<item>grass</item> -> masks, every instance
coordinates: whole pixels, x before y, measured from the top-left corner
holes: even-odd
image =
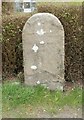
[[[7,82],[8,83],[4,83],[2,88],[2,92],[3,98],[2,96],[3,106],[3,115],[10,114],[11,110],[12,112],[11,114],[15,115],[14,111],[15,109],[19,109],[17,111],[22,112],[21,113],[24,117],[26,112],[26,111],[31,112],[31,110],[32,110],[36,111],[38,106],[39,107],[40,107],[46,110],[47,112],[55,114],[53,113],[55,113],[59,110],[58,109],[62,108],[67,105],[67,106],[74,107],[72,108],[78,107],[82,105],[82,92],[81,88],[77,87],[72,90],[67,92],[55,91],[51,91],[39,85],[34,87],[30,87],[19,84],[15,84]],[[16,117],[18,117],[17,115]]]
[[[63,93],[60,91],[51,91],[47,89],[42,86],[38,85],[34,87],[25,86],[18,84],[19,85],[8,83],[7,83],[3,85],[3,90],[2,88],[3,96],[3,102],[7,102],[7,100],[10,104],[11,105],[15,106],[19,104],[25,104],[23,103],[27,104],[25,103],[29,104],[27,103],[32,104],[36,104],[44,102],[53,102],[55,104],[61,104],[61,102],[65,104],[72,105],[70,104],[74,105],[81,104],[82,100],[81,102],[82,98],[82,92],[80,88],[75,88],[71,91],[70,91],[67,93]]]
[[[36,2],[83,2],[83,0],[60,0],[62,1],[58,0],[36,0]]]

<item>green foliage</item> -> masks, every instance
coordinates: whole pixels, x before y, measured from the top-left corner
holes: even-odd
[[[22,71],[23,67],[23,58],[22,43],[22,30],[24,25],[26,21],[30,16],[31,15],[26,16],[28,15],[22,15],[16,14],[18,15],[13,15],[11,16],[10,14],[10,17],[6,16],[3,16],[3,41],[2,45],[3,44],[2,48],[3,52],[3,77],[8,75],[12,75],[11,74],[13,75],[16,74],[20,71]]]
[[[82,8],[81,4],[77,3],[76,4],[72,3],[62,3],[58,2],[60,3],[39,3],[37,4],[38,12],[46,12],[51,13],[58,17],[61,22],[62,22],[65,32],[65,76],[66,80],[71,81],[75,81],[80,80],[82,79],[81,64],[81,59],[82,41]],[[23,72],[23,59],[22,42],[22,30],[25,23],[30,16],[33,14],[17,13],[13,15],[3,15],[3,44],[2,48],[3,52],[3,77],[11,74],[14,75],[20,73],[18,72]]]
[[[2,2],[2,13],[9,13],[14,11],[14,2]]]

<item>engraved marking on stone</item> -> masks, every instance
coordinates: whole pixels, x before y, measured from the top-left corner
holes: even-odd
[[[63,90],[63,86],[60,86],[60,90],[64,91]]]
[[[39,48],[38,47],[35,43],[34,46],[32,48],[33,51],[36,52],[37,52]]]
[[[37,68],[37,66],[33,65],[31,67],[32,70],[36,70]]]
[[[42,65],[41,61],[39,64]]]
[[[52,32],[52,30],[49,31]]]
[[[40,81],[37,81],[37,84],[40,84]]]
[[[41,61],[40,63],[39,61],[39,67],[43,66],[42,65]]]
[[[45,35],[43,34],[47,32],[42,29],[39,30],[38,29],[36,33],[41,36],[41,35]]]
[[[40,44],[42,45],[46,42],[43,41],[41,41]]]
[[[42,25],[40,24],[42,23],[38,22],[38,26]]]

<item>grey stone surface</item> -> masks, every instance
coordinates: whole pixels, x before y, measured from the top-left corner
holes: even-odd
[[[24,68],[25,84],[32,85],[41,84],[45,85],[50,89],[55,89],[57,88],[62,89],[62,88],[64,81],[64,31],[63,27],[61,23],[58,19],[58,18],[53,15],[49,13],[38,13],[29,18],[28,21],[25,23],[22,34],[23,44],[23,52],[24,64]]]

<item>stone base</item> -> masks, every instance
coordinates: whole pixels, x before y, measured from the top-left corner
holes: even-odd
[[[63,79],[60,79],[56,77],[56,76],[52,74],[47,72],[47,71],[44,72],[36,73],[32,75],[28,76],[25,75],[25,84],[30,86],[34,86],[39,84],[51,90],[56,90],[57,89],[63,91],[64,81]]]

